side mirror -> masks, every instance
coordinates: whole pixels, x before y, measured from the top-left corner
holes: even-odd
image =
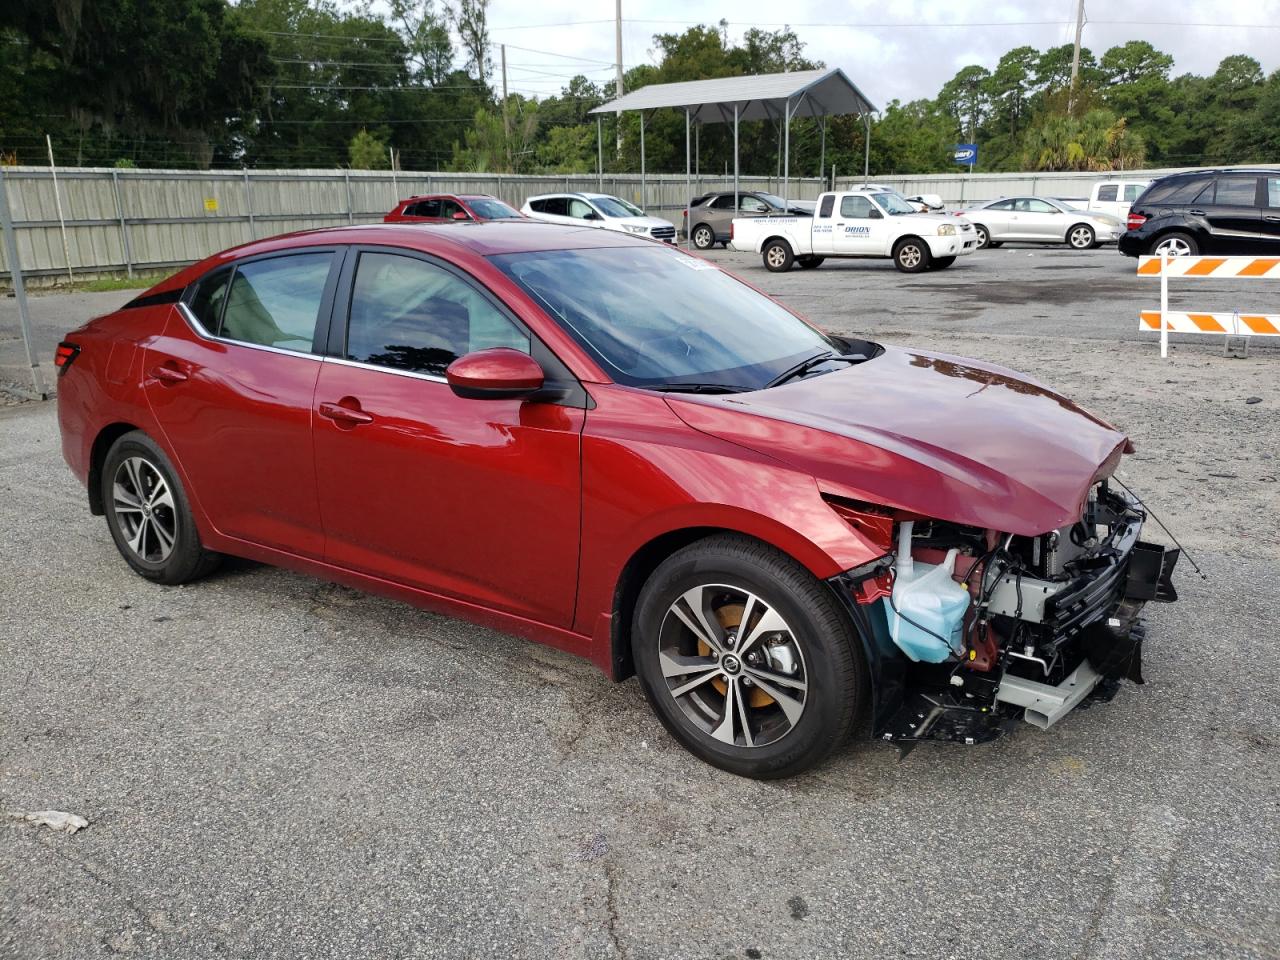
[[[452,215],[452,219],[455,221],[462,221],[469,220],[470,218],[467,213],[461,210],[456,210]]]
[[[446,370],[446,380],[455,394],[463,399],[491,400],[516,398],[528,396],[540,390],[544,383],[544,372],[538,363],[527,354],[508,347],[495,347],[472,352],[453,361]]]
[[[588,211],[583,217],[584,220],[593,221],[597,221],[602,219],[601,215],[593,211]]]
[[[883,214],[877,209],[873,209],[869,212],[868,219],[883,219]]]

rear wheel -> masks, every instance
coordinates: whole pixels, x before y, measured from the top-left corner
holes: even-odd
[[[794,560],[766,545],[737,536],[715,536],[673,553],[651,576],[640,593],[632,628],[633,655],[644,690],[661,722],[681,744],[708,763],[740,775],[762,778],[788,777],[816,765],[847,740],[867,705],[867,670],[853,631],[828,590]]]
[[[700,224],[694,228],[692,236],[693,243],[696,248],[700,250],[707,250],[714,246],[715,242],[715,238],[714,233],[710,227],[704,224]]]
[[[1171,257],[1188,256],[1196,256],[1199,252],[1198,244],[1191,235],[1180,232],[1172,232],[1159,237],[1152,245],[1150,249],[1150,256],[1162,256],[1167,255]]]
[[[150,580],[171,586],[203,577],[217,565],[219,557],[202,546],[186,496],[169,459],[156,443],[142,431],[133,431],[118,438],[108,451],[101,470],[102,494],[109,529],[119,551],[136,573]]]
[[[799,266],[803,269],[813,269],[818,267],[823,263],[825,258],[821,257],[805,257],[798,260]]]
[[[929,264],[928,269],[933,270],[941,270],[949,267],[957,260],[956,256],[949,256],[945,257],[940,257],[932,259]]]
[[[930,253],[926,244],[918,238],[908,237],[898,242],[894,249],[893,254],[895,265],[900,271],[907,273],[917,273],[928,269],[930,258]]]
[[[762,258],[766,269],[772,272],[785,272],[789,270],[794,262],[794,255],[790,246],[786,241],[778,239],[768,241],[762,252]]]
[[[1066,241],[1071,248],[1079,250],[1091,249],[1097,245],[1095,231],[1088,224],[1077,224],[1068,231]]]

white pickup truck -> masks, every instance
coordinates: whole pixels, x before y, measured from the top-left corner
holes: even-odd
[[[796,262],[803,268],[817,268],[827,257],[854,258],[892,258],[899,271],[911,273],[947,268],[960,256],[970,254],[979,247],[975,227],[962,217],[920,213],[896,192],[873,189],[821,193],[813,217],[777,216],[733,219],[729,247],[740,252],[759,252],[768,271],[787,272]]]

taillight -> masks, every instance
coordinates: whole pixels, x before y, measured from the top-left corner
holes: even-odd
[[[730,225],[730,240],[732,241],[734,238],[734,223],[732,219]]]
[[[60,375],[65,372],[79,355],[81,348],[76,344],[64,341],[56,347],[54,358],[54,364]]]
[[[1130,212],[1127,217],[1127,229],[1131,231],[1139,228],[1149,219],[1143,214]]]

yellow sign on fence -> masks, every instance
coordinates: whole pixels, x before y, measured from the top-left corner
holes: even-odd
[[[216,198],[210,197],[204,198],[204,207],[207,212],[217,212],[218,208],[218,202]]]

